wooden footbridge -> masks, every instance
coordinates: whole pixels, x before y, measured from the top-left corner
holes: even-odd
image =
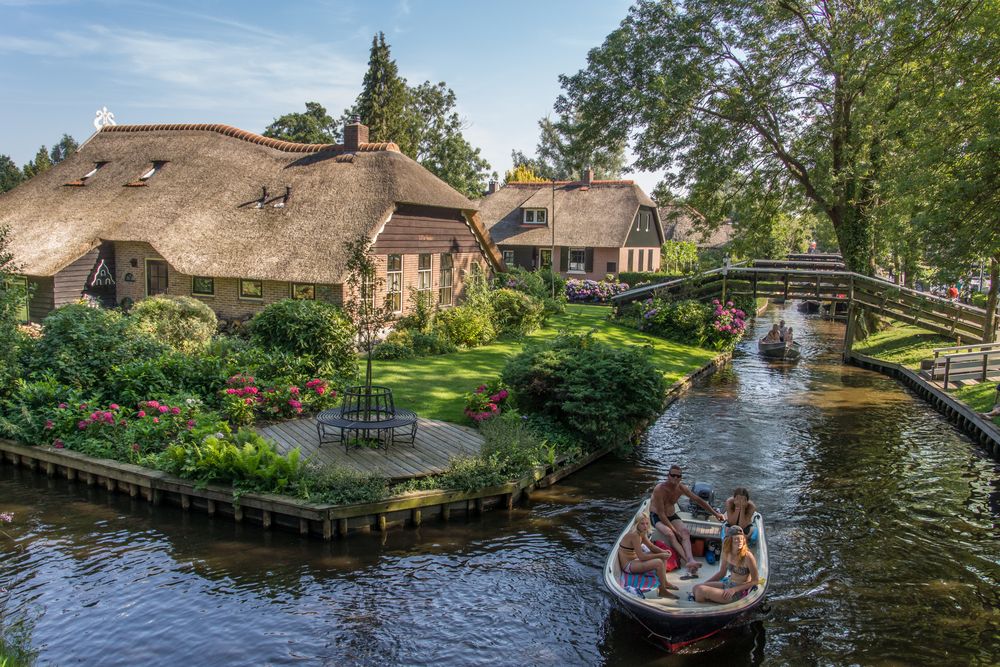
[[[833,304],[847,303],[849,308],[862,307],[878,315],[909,323],[959,341],[980,342],[996,338],[986,335],[986,314],[984,310],[898,285],[891,282],[848,271],[839,255],[791,255],[785,260],[754,260],[745,264],[723,267],[692,276],[633,288],[613,298],[613,303],[618,306],[656,296],[704,300],[742,295],[778,299],[810,300]],[[854,319],[850,316],[845,346],[850,349]]]

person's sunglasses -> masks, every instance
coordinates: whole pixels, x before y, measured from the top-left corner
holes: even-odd
[[[682,478],[682,474],[669,473],[668,476],[672,478],[676,478],[678,479]]]

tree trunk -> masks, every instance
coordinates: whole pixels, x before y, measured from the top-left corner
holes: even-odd
[[[1000,254],[990,257],[990,279],[991,283],[986,306],[986,319],[984,327],[984,333],[983,342],[996,342],[996,337],[998,289],[1000,288]]]

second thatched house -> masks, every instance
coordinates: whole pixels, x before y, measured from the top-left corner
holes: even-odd
[[[88,295],[110,306],[125,305],[152,294],[189,295],[204,301],[222,318],[247,318],[267,304],[284,298],[319,299],[339,304],[344,298],[346,244],[361,235],[370,237],[389,299],[400,314],[410,309],[410,286],[445,307],[462,299],[464,275],[476,264],[487,270],[501,267],[501,258],[470,201],[388,143],[368,143],[368,128],[356,122],[346,126],[344,145],[309,145],[284,142],[223,125],[144,125],[103,127],[75,155],[0,197],[0,226],[11,226],[11,249],[25,279],[34,287],[28,317],[37,321],[54,308]]]
[[[587,170],[582,181],[559,182],[509,183],[498,190],[494,186],[480,203],[479,212],[506,264],[531,269],[552,265],[553,251],[556,259],[555,269],[570,278],[597,279],[623,271],[657,271],[660,265],[660,248],[664,241],[664,235],[655,204],[638,185],[631,181],[594,180],[592,171]]]

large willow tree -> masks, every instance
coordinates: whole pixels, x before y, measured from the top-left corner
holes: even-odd
[[[831,220],[848,267],[870,275],[875,269],[876,216],[885,168],[883,143],[899,103],[906,62],[929,55],[946,44],[978,5],[973,2],[913,0],[806,1],[802,0],[696,0],[655,2],[640,0],[602,46],[589,52],[587,68],[563,80],[565,93],[556,106],[577,110],[590,136],[634,140],[638,168],[667,170],[670,187],[688,192],[688,201],[712,219],[736,218],[742,226],[771,219],[780,212],[811,209]]]

